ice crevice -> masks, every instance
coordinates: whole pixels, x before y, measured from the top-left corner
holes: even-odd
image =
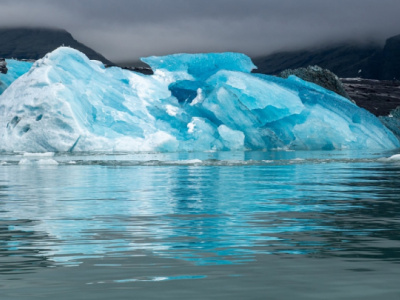
[[[56,152],[62,151],[162,151],[257,150],[288,149],[297,150],[363,149],[392,149],[400,146],[399,141],[375,116],[345,98],[316,85],[292,76],[287,79],[250,73],[255,67],[247,55],[236,53],[178,54],[161,57],[150,57],[141,59],[152,67],[155,75],[144,75],[116,67],[106,68],[98,61],[92,61],[79,51],[66,47],[61,47],[32,64],[8,61],[9,73],[1,75],[0,79],[5,87],[0,97],[0,151]]]

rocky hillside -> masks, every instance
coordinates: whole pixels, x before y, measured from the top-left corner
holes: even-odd
[[[326,69],[322,69],[321,67],[317,66],[310,66],[306,68],[289,69],[282,71],[278,76],[283,78],[287,78],[292,75],[294,75],[306,81],[311,82],[323,87],[351,100],[350,96],[347,93],[340,79],[333,73]]]
[[[278,74],[286,69],[293,69],[315,65],[322,67],[331,71],[341,78],[362,77],[360,78],[387,80],[400,79],[400,35],[388,39],[383,47],[373,44],[368,44],[364,45],[348,43],[328,46],[316,49],[306,49],[301,51],[281,52],[253,59],[254,63],[258,66],[257,72],[267,74]]]
[[[285,78],[294,75],[302,79],[319,85],[351,100],[359,106],[364,108],[377,116],[389,116],[396,107],[400,113],[400,81],[396,80],[386,81],[388,80],[376,80],[356,78],[344,78],[340,79],[334,74],[327,69],[323,69],[317,66],[310,66],[306,68],[290,69],[282,71],[278,76]]]
[[[43,57],[46,54],[63,45],[72,47],[86,54],[91,59],[99,60],[106,64],[113,64],[103,56],[92,49],[74,39],[70,33],[64,30],[37,28],[4,28],[0,30],[0,58],[32,59],[36,60]]]
[[[357,105],[366,109],[377,116],[385,116],[389,115],[391,111],[400,106],[400,81],[391,81],[371,80],[355,78],[356,79],[342,79],[344,87],[351,99],[355,101]]]
[[[381,122],[395,134],[400,139],[400,81],[396,80],[386,81],[388,80],[376,80],[356,78],[344,79],[340,79],[334,74],[328,70],[315,66],[310,66],[306,68],[290,69],[282,71],[278,76],[286,78],[292,74],[307,81],[312,82],[337,93],[349,99],[354,102],[359,106],[367,110],[380,118]]]
[[[5,60],[6,59],[0,58],[0,73],[5,74],[7,74],[8,70],[7,68],[7,64]]]

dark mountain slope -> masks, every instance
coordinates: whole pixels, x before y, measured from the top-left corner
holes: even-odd
[[[74,39],[70,33],[64,30],[40,28],[4,28],[0,30],[0,57],[5,58],[28,59],[32,59],[36,60],[43,57],[46,54],[63,45],[72,47],[86,54],[91,59],[99,60],[106,64],[113,64],[103,56],[95,51]]]
[[[391,80],[395,78],[400,79],[400,35],[391,38],[387,40],[382,54],[382,68],[380,76],[380,79]]]
[[[278,74],[286,69],[294,69],[317,65],[323,68],[328,69],[341,78],[352,78],[357,77],[370,79],[389,80],[396,78],[400,79],[400,34],[387,40],[383,49],[380,45],[370,44],[363,45],[350,43],[344,44],[327,46],[322,48],[288,52],[281,52],[253,59],[253,61],[258,68],[255,72],[267,74]]]
[[[286,69],[293,69],[310,66],[317,65],[323,68],[328,69],[340,77],[356,77],[361,76],[367,78],[375,78],[377,75],[376,63],[371,63],[381,51],[380,47],[376,45],[366,45],[366,46],[347,44],[342,44],[316,49],[312,49],[299,51],[275,53],[264,57],[254,58],[253,60],[258,69],[256,72],[270,74],[277,74]]]

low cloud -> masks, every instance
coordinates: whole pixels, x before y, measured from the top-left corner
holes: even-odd
[[[254,56],[260,55],[284,49],[291,49],[347,40],[373,41],[382,42],[386,38],[400,33],[400,19],[398,15],[400,4],[399,0],[338,0],[334,1],[306,0],[299,1],[291,0],[216,0],[209,4],[198,0],[117,0],[113,1],[103,0],[36,0],[3,0],[0,26],[34,26],[63,28],[72,33],[75,38],[93,48],[111,60],[118,61],[136,60],[139,56],[160,55],[178,52],[238,51]]]

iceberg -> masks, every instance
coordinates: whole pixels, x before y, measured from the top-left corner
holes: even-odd
[[[30,65],[16,66],[18,76],[11,76],[7,87],[0,97],[0,151],[52,152],[85,151],[155,151],[159,152],[178,151],[266,150],[279,149],[305,150],[338,149],[392,149],[400,146],[399,141],[376,117],[347,99],[316,85],[292,76],[287,79],[250,73],[255,67],[249,57],[238,53],[181,54],[141,59],[152,67],[154,75],[145,75],[116,67],[106,68],[101,62],[89,60],[83,53],[68,47],[61,47]]]

